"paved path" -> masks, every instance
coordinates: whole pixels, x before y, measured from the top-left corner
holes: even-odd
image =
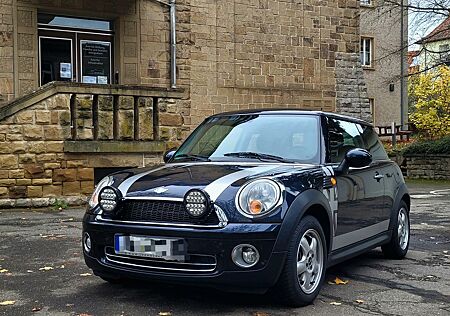
[[[379,249],[339,265],[328,271],[326,279],[331,280],[336,276],[349,282],[345,285],[325,285],[314,305],[299,309],[288,309],[271,302],[270,297],[223,293],[218,291],[181,286],[135,284],[123,285],[111,285],[92,275],[81,258],[80,241],[82,210],[67,210],[60,213],[50,212],[15,212],[0,211],[0,270],[9,270],[0,274],[0,301],[15,300],[15,305],[0,306],[0,315],[157,315],[161,312],[170,312],[173,316],[184,315],[279,315],[450,315],[450,186],[416,184],[410,186],[413,198],[412,227],[412,244],[406,260],[392,261],[384,259]],[[33,307],[40,310],[33,313]]]

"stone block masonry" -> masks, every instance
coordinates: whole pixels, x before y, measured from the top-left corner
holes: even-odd
[[[168,148],[177,147],[186,134],[187,128],[183,126],[183,118],[179,112],[178,103],[173,99],[159,99],[159,124],[156,128],[162,148],[157,141],[152,143],[154,134],[152,98],[140,98],[138,103],[139,109],[139,119],[134,117],[133,105],[128,97],[120,97],[119,117],[125,112],[128,119],[120,119],[118,141],[113,140],[112,129],[112,98],[102,97],[102,101],[99,100],[99,111],[111,111],[105,121],[99,116],[99,141],[94,141],[92,115],[92,98],[87,95],[78,95],[76,101],[76,140],[72,139],[71,116],[71,94],[57,94],[18,112],[14,115],[0,121],[0,208],[21,207],[46,207],[52,205],[58,199],[66,200],[70,205],[82,205],[92,193],[94,188],[94,168],[123,167],[141,167],[161,163],[162,152]],[[104,152],[96,153],[96,149],[91,149],[92,144],[105,143],[107,147]],[[70,152],[65,148],[68,141],[75,145],[77,152]],[[139,132],[134,134],[134,123],[139,124]],[[141,147],[135,142],[141,142]]]
[[[408,178],[421,179],[447,180],[450,179],[450,156],[415,156],[405,157],[406,161],[407,174]]]

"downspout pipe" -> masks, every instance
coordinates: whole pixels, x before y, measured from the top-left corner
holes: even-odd
[[[171,53],[170,62],[171,87],[172,88],[176,88],[177,86],[177,66],[176,51],[177,53],[176,44],[176,0],[170,0],[169,4],[170,6],[170,49]]]

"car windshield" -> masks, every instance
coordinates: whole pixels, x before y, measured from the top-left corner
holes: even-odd
[[[269,115],[236,115],[212,117],[199,126],[177,151],[172,161],[190,160],[207,161],[256,160],[268,162],[273,161],[287,162],[318,163],[320,159],[320,149],[319,120],[317,116],[309,115]]]

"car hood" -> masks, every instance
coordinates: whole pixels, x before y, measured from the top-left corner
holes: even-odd
[[[187,191],[194,188],[203,190],[207,192],[213,201],[230,186],[237,182],[243,182],[250,179],[260,177],[272,177],[286,172],[295,168],[299,170],[312,167],[312,165],[302,165],[298,164],[292,165],[272,163],[244,163],[240,164],[236,163],[231,164],[222,162],[218,163],[209,162],[207,163],[186,163],[168,164],[146,169],[135,169],[116,175],[122,180],[117,185],[123,196],[130,197],[183,198]]]

